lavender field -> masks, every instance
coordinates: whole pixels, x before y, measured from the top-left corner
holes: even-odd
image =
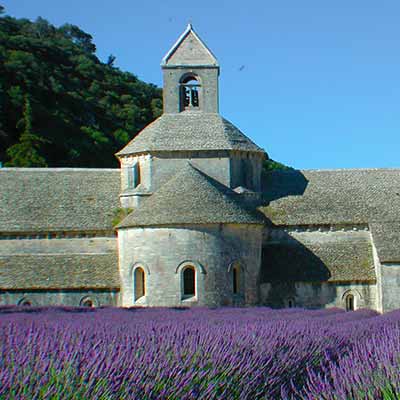
[[[128,309],[38,308],[2,307],[0,313],[0,399],[133,399],[137,400],[152,399],[332,399],[382,399],[387,400],[400,398],[400,310],[381,316],[369,309],[348,313],[338,309],[311,311],[297,309],[273,310],[266,308],[230,309]]]

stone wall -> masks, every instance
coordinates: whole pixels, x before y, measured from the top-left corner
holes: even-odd
[[[382,311],[384,312],[391,311],[396,309],[400,309],[400,298],[399,294],[400,282],[400,263],[385,263],[380,265],[381,277],[382,305]]]
[[[94,306],[118,306],[119,292],[115,290],[105,291],[107,290],[72,290],[37,290],[17,291],[7,290],[9,291],[0,290],[0,305],[18,305],[27,300],[32,306],[46,306],[53,305],[76,306],[80,306],[84,300],[89,299],[92,301]]]
[[[241,186],[256,192],[261,192],[261,179],[262,163],[264,159],[263,155],[259,153],[236,152],[231,155],[230,164],[230,188],[235,188]]]
[[[258,303],[258,283],[261,251],[262,227],[254,225],[210,225],[208,226],[196,226],[161,228],[140,228],[120,229],[118,233],[119,237],[119,245],[121,285],[121,298],[123,306],[139,305],[148,306],[217,306],[239,304],[253,305]],[[185,299],[182,293],[182,272],[186,265],[193,265],[196,270],[196,296]],[[134,285],[133,272],[136,267],[141,267],[145,272],[145,289],[146,295],[134,302]],[[232,263],[239,262],[244,282],[244,291],[234,296],[233,289]]]
[[[121,207],[128,208],[137,208],[143,199],[160,188],[164,184],[181,170],[188,161],[194,166],[203,172],[226,186],[230,187],[230,164],[229,153],[225,151],[217,151],[211,152],[204,151],[200,152],[166,152],[143,155],[122,157],[121,160]],[[140,163],[141,177],[141,183],[136,189],[129,186],[131,179],[128,175],[132,174],[132,166],[136,163]]]
[[[116,252],[117,245],[116,241],[116,237],[94,237],[92,238],[73,238],[31,239],[27,238],[19,239],[4,239],[0,240],[0,256],[14,254],[76,254],[99,254]]]
[[[345,307],[346,296],[350,294],[354,296],[356,309],[367,307],[380,311],[379,280],[376,276],[379,272],[370,233],[367,226],[327,226],[309,226],[285,227],[266,229],[264,237],[260,292],[262,304],[274,307],[286,307],[290,305],[309,308],[338,307]]]
[[[20,236],[24,238],[4,239],[0,240],[0,305],[15,305],[25,301],[37,306],[48,305],[58,305],[79,306],[85,298],[89,298],[95,306],[110,305],[118,306],[119,302],[119,294],[118,265],[116,253],[117,245],[115,237],[69,238],[31,238],[32,236]],[[19,264],[9,265],[10,259]]]
[[[298,282],[283,282],[281,283],[262,283],[260,289],[261,304],[273,307],[288,307],[291,300],[292,306],[310,308],[323,308],[336,307],[345,308],[345,300],[347,295],[352,294],[355,300],[355,309],[368,308],[378,310],[378,299],[377,284],[333,283],[322,282],[318,283]]]
[[[163,95],[164,113],[178,113],[181,111],[180,106],[180,82],[182,77],[187,74],[194,74],[198,79],[200,84],[199,107],[202,112],[209,113],[218,113],[218,79],[219,71],[218,67],[207,66],[203,68],[199,67],[192,68],[188,67],[176,67],[176,66],[169,68],[164,66],[163,69],[164,82],[163,87]]]
[[[188,161],[194,166],[206,174],[224,185],[233,189],[239,186],[258,192],[261,190],[261,175],[262,163],[264,156],[260,153],[217,151],[204,151],[198,152],[182,151],[180,152],[161,152],[143,155],[129,156],[121,157],[121,206],[125,208],[137,208],[142,200],[159,189],[164,184],[181,170]],[[131,186],[132,178],[132,168],[135,163],[140,163],[141,178],[141,182],[139,186],[135,188]]]
[[[183,167],[188,161],[204,173],[218,181],[224,185],[229,187],[230,183],[230,166],[229,155],[225,152],[181,152],[173,154],[171,153],[158,154],[153,157],[152,180],[152,185],[151,187],[153,192],[157,191],[165,182],[174,176],[177,172],[181,171]]]

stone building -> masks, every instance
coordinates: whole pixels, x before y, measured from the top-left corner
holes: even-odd
[[[0,304],[49,305],[191,306],[266,305],[276,307],[340,307],[351,309],[367,307],[383,311],[400,308],[400,170],[384,169],[314,171],[262,171],[266,153],[218,112],[218,88],[219,66],[216,58],[189,25],[162,61],[164,84],[164,114],[144,129],[116,155],[121,163],[121,169],[27,168],[0,168]]]

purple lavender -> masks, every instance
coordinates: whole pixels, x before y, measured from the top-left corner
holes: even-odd
[[[400,312],[393,312],[382,316],[373,311],[364,310],[348,313],[338,309],[312,311],[299,309],[275,310],[264,308],[185,309],[119,309],[115,308],[89,309],[60,307],[39,308],[5,307],[0,309],[0,399],[134,399],[141,400],[164,399],[314,399],[397,399],[400,395]]]

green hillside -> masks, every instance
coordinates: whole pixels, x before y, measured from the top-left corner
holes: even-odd
[[[107,63],[102,63],[95,55],[96,48],[91,36],[74,25],[66,24],[57,28],[39,16],[35,22],[25,19],[16,19],[6,15],[0,6],[0,55],[0,161],[6,166],[59,166],[82,167],[117,167],[117,161],[113,154],[118,150],[142,128],[159,115],[162,109],[162,91],[154,85],[145,83],[132,74],[124,72],[113,66],[114,57],[110,56]]]

